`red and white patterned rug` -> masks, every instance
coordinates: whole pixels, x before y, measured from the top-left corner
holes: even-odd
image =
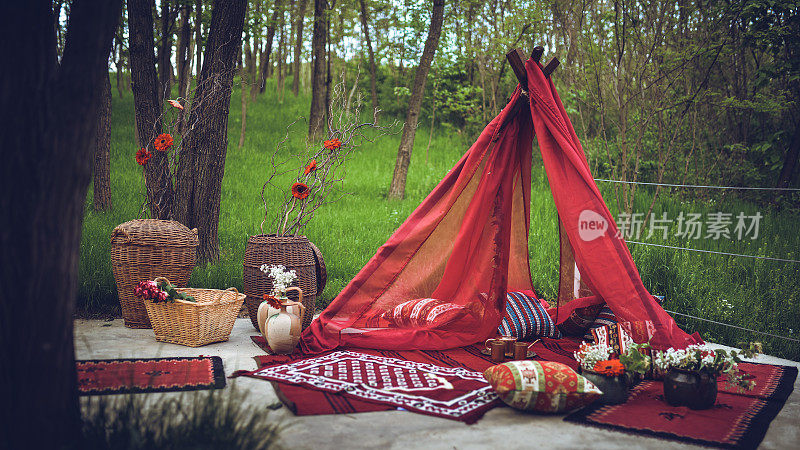
[[[312,389],[340,394],[364,401],[391,405],[415,412],[472,423],[479,418],[488,410],[498,405],[498,398],[481,374],[461,367],[443,367],[435,365],[349,351],[337,351],[326,355],[263,368],[246,374],[250,376],[279,382],[304,386]]]

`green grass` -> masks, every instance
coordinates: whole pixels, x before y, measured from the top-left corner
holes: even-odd
[[[326,260],[330,279],[317,304],[320,309],[329,303],[422,200],[468,148],[475,137],[435,129],[427,163],[424,152],[430,130],[424,126],[419,128],[404,201],[386,201],[400,135],[386,137],[360,148],[348,164],[345,190],[351,193],[333,206],[322,209],[304,232],[320,248]],[[800,337],[800,265],[686,252],[631,245],[632,252],[646,286],[654,293],[666,295],[666,309],[796,338]],[[308,114],[309,96],[294,97],[288,92],[280,105],[270,83],[267,93],[249,106],[247,119],[248,129],[244,147],[237,148],[241,116],[239,91],[236,83],[229,121],[229,143],[223,183],[219,234],[222,258],[217,264],[196,267],[189,283],[197,287],[242,287],[242,260],[248,235],[258,234],[264,212],[259,195],[267,169],[267,159],[293,119]],[[112,197],[115,209],[104,214],[91,211],[91,188],[89,193],[81,249],[79,303],[90,310],[116,303],[116,290],[110,266],[110,232],[120,223],[136,218],[145,194],[141,171],[133,158],[136,148],[133,131],[133,101],[130,91],[121,98],[114,96],[112,119]],[[800,260],[799,214],[795,211],[771,211],[742,200],[696,200],[668,192],[660,194],[653,213],[667,212],[673,220],[681,212],[763,212],[758,240],[734,241],[651,239],[654,243]],[[556,213],[538,151],[534,148],[530,253],[533,283],[544,297],[554,298],[558,285],[558,239]],[[706,338],[732,345],[745,340],[764,340],[769,353],[800,360],[800,349],[796,343],[766,338],[699,322],[677,319],[684,328],[700,331]],[[647,190],[638,190],[634,211],[646,213],[651,197]],[[301,149],[306,126],[298,124],[288,145]],[[611,186],[600,184],[611,209],[616,214]],[[280,192],[267,188],[267,204],[277,204]]]

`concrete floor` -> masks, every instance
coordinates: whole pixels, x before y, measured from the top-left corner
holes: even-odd
[[[676,442],[617,432],[564,422],[561,415],[538,415],[519,412],[507,407],[499,407],[490,411],[476,424],[468,425],[455,421],[402,411],[393,411],[340,415],[309,416],[299,417],[293,415],[285,406],[270,413],[270,417],[284,425],[279,444],[287,448],[423,448],[427,449],[530,448],[543,445],[549,448],[590,448],[594,449],[627,448],[664,449],[693,447]],[[122,319],[110,321],[94,320],[75,320],[75,345],[77,359],[144,358],[175,356],[217,355],[223,359],[226,375],[240,369],[255,370],[256,364],[252,357],[264,352],[249,339],[257,333],[247,317],[236,321],[229,341],[196,348],[155,342],[151,329],[125,329]],[[772,424],[760,448],[769,449],[800,448],[800,381],[796,381],[794,391]],[[266,407],[279,401],[270,383],[262,380],[242,377],[228,380],[228,389],[233,386],[248,393],[248,402],[254,407]],[[760,355],[755,361],[800,367],[800,363]],[[152,393],[147,395],[157,401],[158,396],[179,395],[175,393]]]

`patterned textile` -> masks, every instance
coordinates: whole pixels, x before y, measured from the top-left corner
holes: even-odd
[[[776,366],[761,364],[740,363],[740,369],[755,377],[756,386],[753,391],[738,392],[736,388],[722,381],[718,382],[718,393],[716,405],[709,410],[692,410],[685,406],[673,407],[665,402],[663,396],[663,383],[656,381],[643,381],[633,388],[627,401],[618,405],[593,405],[564,417],[566,421],[596,426],[632,433],[636,433],[696,444],[729,448],[757,448],[767,431],[771,422],[780,411],[793,389],[798,370],[794,367]]]
[[[607,304],[603,304],[602,308],[601,308],[593,322],[589,327],[584,335],[584,340],[591,341],[593,342],[594,338],[592,334],[592,330],[598,328],[608,325],[612,325],[617,323],[618,321],[616,316],[609,306]]]
[[[521,292],[508,292],[505,315],[498,329],[498,333],[503,336],[511,336],[521,339],[535,338],[537,337],[560,338],[561,334],[546,310],[537,299],[528,296]]]
[[[592,305],[582,308],[575,309],[565,321],[558,325],[558,329],[563,335],[572,336],[583,336],[587,331],[597,317],[600,310],[603,306],[603,304],[598,304],[596,305]]]
[[[221,357],[205,357],[201,356],[145,359],[82,360],[76,361],[79,395],[92,395],[134,393],[178,391],[223,388],[227,385]]]
[[[604,344],[613,350],[611,357],[614,358],[618,358],[620,354],[625,353],[630,345],[634,343],[634,342],[627,330],[618,324],[613,324],[591,329],[593,340],[595,344]]]
[[[554,362],[525,361],[514,361],[494,366],[485,370],[484,375],[500,398],[508,405],[516,409],[551,413],[555,413],[574,410],[591,403],[601,396],[602,392],[591,382],[578,374],[566,365]]]
[[[382,317],[390,323],[388,324],[398,327],[421,327],[433,325],[437,326],[441,326],[453,321],[464,315],[467,310],[465,306],[447,302],[431,298],[424,298],[404,302],[385,312]]]
[[[289,363],[268,366],[245,375],[302,386],[319,391],[340,394],[356,400],[404,408],[409,411],[472,423],[500,402],[481,374],[461,367],[447,367],[350,351],[337,351],[323,356],[297,360]]]

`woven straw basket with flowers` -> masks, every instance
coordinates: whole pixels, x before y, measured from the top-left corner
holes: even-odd
[[[185,288],[174,289],[185,296],[193,297],[196,301],[177,299],[171,302],[161,301],[143,300],[157,341],[196,347],[216,342],[227,341],[244,300],[245,296],[232,287],[225,290]],[[164,278],[155,278],[155,283],[164,282],[169,285],[169,281]]]

